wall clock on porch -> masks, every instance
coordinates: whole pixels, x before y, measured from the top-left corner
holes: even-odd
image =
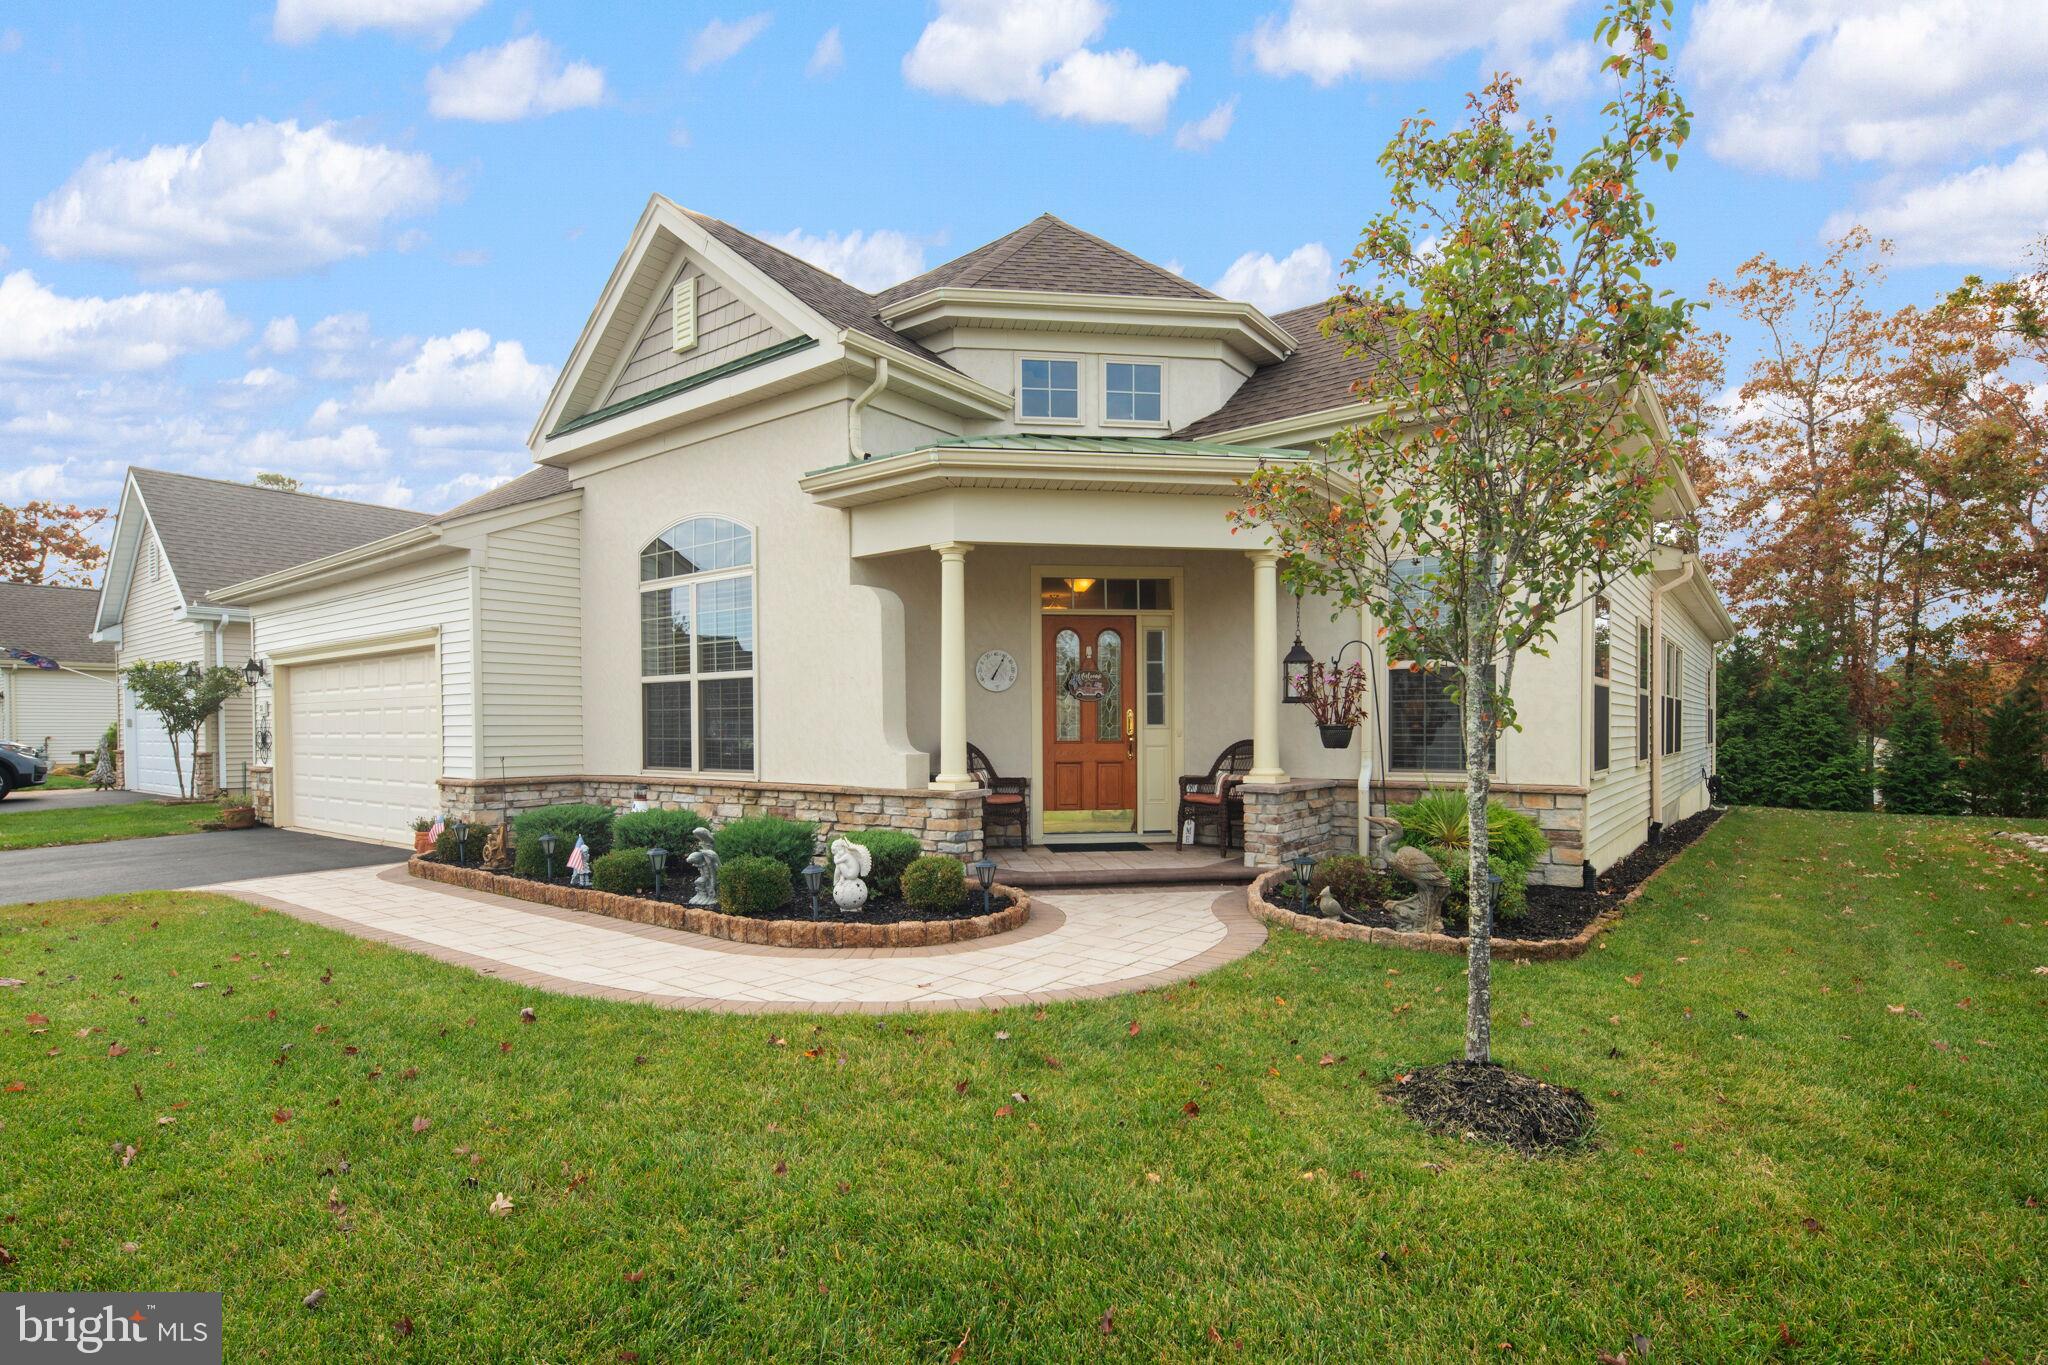
[[[986,691],[997,693],[1007,691],[1014,683],[1018,675],[1018,665],[1013,655],[1006,650],[995,649],[984,652],[978,659],[974,670],[977,680]]]

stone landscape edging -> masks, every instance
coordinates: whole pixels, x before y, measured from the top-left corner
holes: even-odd
[[[1030,918],[1031,897],[1023,891],[999,883],[994,889],[1012,897],[1013,904],[994,912],[965,919],[874,924],[828,919],[818,921],[754,919],[706,909],[586,888],[543,883],[472,867],[453,866],[416,856],[408,860],[407,871],[413,877],[577,911],[690,932],[717,939],[771,947],[837,949],[927,947],[975,940],[1018,929]]]
[[[1468,941],[1460,937],[1353,924],[1300,914],[1268,900],[1265,895],[1289,875],[1285,869],[1276,869],[1262,875],[1247,888],[1249,912],[1261,921],[1286,927],[1316,938],[1363,942],[1418,951],[1464,956]],[[1583,954],[1597,936],[1621,918],[1618,906],[1601,910],[1592,921],[1569,939],[1531,940],[1496,937],[1491,940],[1493,956],[1512,961],[1537,962],[1567,960]]]

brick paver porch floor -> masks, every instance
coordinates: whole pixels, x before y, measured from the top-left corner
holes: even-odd
[[[1023,929],[985,940],[923,949],[799,950],[739,944],[420,881],[395,868],[368,867],[231,882],[200,888],[250,900],[318,923],[416,951],[512,981],[561,992],[719,1011],[873,1012],[993,1007],[1107,996],[1187,979],[1244,956],[1264,941],[1264,929],[1247,914],[1243,889],[1067,890],[1036,895],[1031,919]]]

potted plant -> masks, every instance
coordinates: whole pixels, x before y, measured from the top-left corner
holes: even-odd
[[[222,828],[229,830],[245,830],[254,828],[256,824],[256,811],[246,789],[224,801],[219,814],[219,822]]]
[[[414,833],[414,852],[423,854],[430,851],[432,843],[431,832],[434,822],[428,817],[418,817],[411,822],[411,827]]]
[[[1347,665],[1319,664],[1310,666],[1301,686],[1301,694],[1317,724],[1324,747],[1331,749],[1347,749],[1360,718],[1367,677],[1361,664],[1355,662]]]

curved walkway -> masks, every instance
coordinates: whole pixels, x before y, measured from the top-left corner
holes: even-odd
[[[1066,890],[1035,897],[1031,921],[1021,930],[989,939],[921,949],[801,950],[738,944],[412,879],[400,868],[365,867],[242,880],[197,888],[250,900],[333,928],[420,952],[506,980],[565,993],[726,1012],[848,1012],[988,1008],[1102,997],[1185,980],[1246,955],[1264,941],[1266,931],[1247,913],[1243,889]]]

